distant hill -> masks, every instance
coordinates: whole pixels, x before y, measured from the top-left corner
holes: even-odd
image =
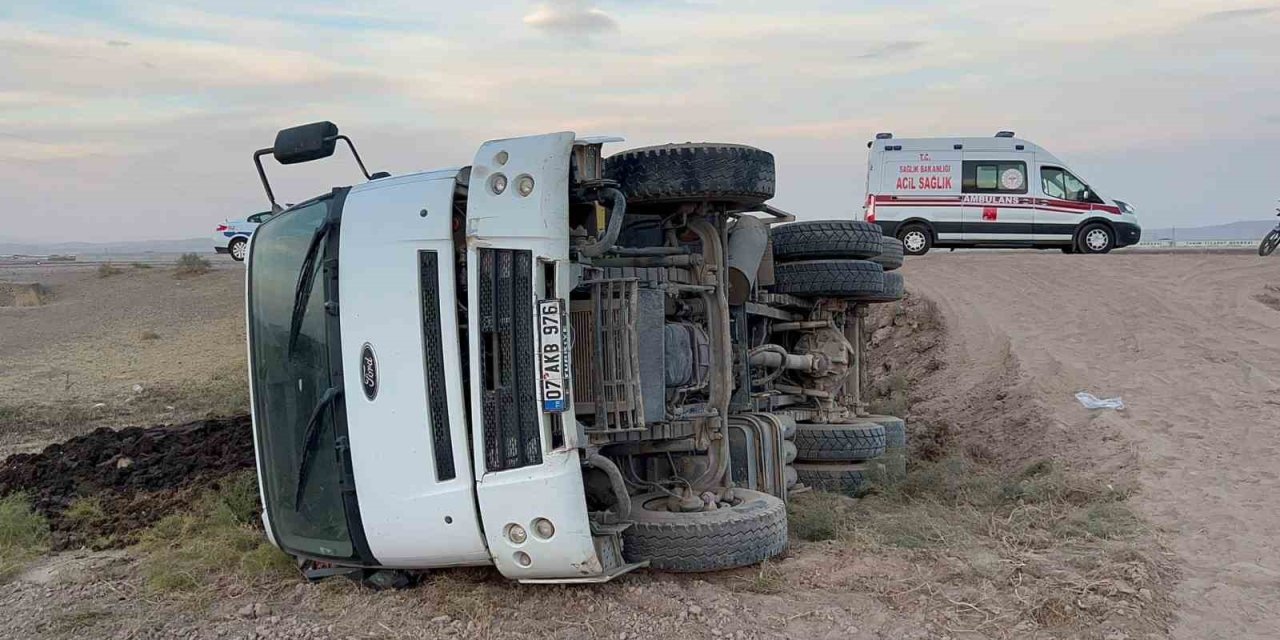
[[[1198,227],[1178,228],[1144,228],[1142,234],[1143,241],[1165,240],[1190,241],[1225,240],[1253,240],[1262,238],[1268,231],[1276,226],[1278,219],[1270,220],[1240,221],[1226,224]]]
[[[212,241],[207,238],[191,238],[176,240],[142,240],[98,243],[86,242],[41,243],[0,240],[0,255],[22,254],[31,255],[63,254],[86,255],[138,255],[152,253],[163,253],[167,254],[192,252],[205,253],[212,251]]]

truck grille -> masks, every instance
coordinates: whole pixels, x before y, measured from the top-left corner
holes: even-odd
[[[441,319],[439,298],[438,259],[436,251],[420,251],[419,257],[422,322],[425,369],[432,438],[437,480],[441,481],[450,480],[456,477],[455,461],[453,457],[443,357]]]
[[[574,404],[576,413],[595,416],[586,433],[616,433],[643,430],[645,425],[642,410],[638,334],[636,330],[638,283],[634,278],[591,281],[591,299],[572,302],[570,322],[573,330]]]
[[[532,253],[526,250],[478,249],[478,258],[481,392],[482,396],[482,426],[487,471],[502,471],[541,463],[541,442],[535,359],[538,347],[533,328]]]

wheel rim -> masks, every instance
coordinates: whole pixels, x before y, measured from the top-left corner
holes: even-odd
[[[1093,229],[1086,234],[1085,241],[1089,249],[1095,251],[1100,251],[1105,249],[1109,246],[1110,240],[1106,231],[1102,229]]]
[[[905,248],[911,252],[917,252],[922,250],[925,246],[927,240],[923,232],[913,230],[905,234],[902,240]]]
[[[241,241],[233,244],[231,250],[233,256],[237,259],[243,260],[246,254],[247,242]]]

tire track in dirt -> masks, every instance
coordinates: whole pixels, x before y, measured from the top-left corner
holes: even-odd
[[[1274,467],[1280,448],[1280,315],[1254,298],[1280,278],[1277,262],[1230,254],[1069,256],[1027,252],[941,254],[908,261],[906,272],[911,288],[936,301],[946,317],[953,341],[965,343],[962,360],[980,365],[998,357],[1005,339],[1019,364],[1021,376],[1037,390],[1049,413],[1039,445],[1084,468],[1136,473],[1144,489],[1138,503],[1163,531],[1184,565],[1184,577],[1175,594],[1180,606],[1174,638],[1272,638],[1280,627],[1280,477]],[[1124,397],[1129,408],[1122,412],[1087,412],[1071,396],[1081,390]]]

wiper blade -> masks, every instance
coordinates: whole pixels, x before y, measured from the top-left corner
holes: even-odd
[[[308,421],[302,445],[302,453],[297,475],[294,505],[295,512],[300,509],[306,479],[309,475],[313,449],[320,435],[321,419],[326,409],[337,399],[343,395],[343,391],[336,387],[330,387],[325,392],[315,406]]]
[[[295,290],[288,344],[287,357],[291,357],[294,352],[301,327],[309,302],[309,298],[314,281],[316,257],[322,242],[327,236],[331,225],[327,220],[315,230],[303,260]]]

